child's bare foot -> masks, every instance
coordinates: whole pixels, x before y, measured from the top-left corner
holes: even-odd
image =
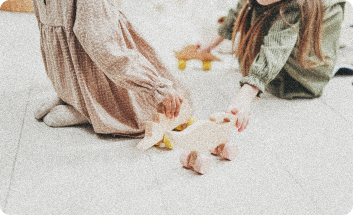
[[[57,105],[45,116],[43,120],[45,124],[51,127],[62,127],[75,125],[88,123],[89,122],[84,115],[83,115],[77,111],[74,107],[67,105]]]
[[[41,119],[52,110],[55,106],[63,104],[63,101],[57,97],[56,97],[49,100],[44,103],[35,111],[34,116],[37,120],[39,120]]]

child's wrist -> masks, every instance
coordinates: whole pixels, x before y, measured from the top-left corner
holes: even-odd
[[[218,35],[217,35],[216,39],[213,40],[209,46],[210,51],[220,44],[224,39],[222,36]]]
[[[241,97],[249,102],[250,102],[256,97],[259,92],[259,89],[256,87],[249,84],[244,84],[238,93],[240,97]]]

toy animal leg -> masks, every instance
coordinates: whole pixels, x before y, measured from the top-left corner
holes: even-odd
[[[223,143],[219,145],[215,148],[208,151],[212,152],[210,153],[217,156],[219,156],[222,152],[223,150],[225,145],[227,144]]]
[[[232,143],[226,143],[224,147],[222,153],[222,157],[228,159],[228,160],[232,160],[236,157],[238,150],[238,148],[236,144]]]
[[[189,169],[192,168],[189,164],[190,156],[191,156],[191,152],[189,150],[185,150],[181,155],[180,158],[180,162],[182,165],[184,167]]]
[[[200,174],[206,174],[208,171],[211,165],[211,159],[208,157],[202,154],[200,155],[195,151],[190,151],[186,150],[181,154],[180,159],[180,161],[183,167],[188,168],[186,169],[191,169],[196,172]]]
[[[203,61],[203,70],[207,71],[211,69],[211,61]]]
[[[198,173],[204,175],[202,174],[206,174],[210,168],[211,164],[211,159],[208,157],[202,154],[198,156],[197,157],[195,161],[193,166],[193,170]]]
[[[220,155],[224,158],[228,160],[232,160],[236,157],[238,150],[237,145],[233,143],[228,143],[224,144],[225,143],[221,144],[214,149],[210,150],[211,154],[218,156],[220,156]]]
[[[166,147],[170,148],[174,148],[175,146],[164,133],[163,140],[163,142]]]
[[[178,60],[178,67],[180,70],[184,70],[186,67],[186,62],[188,61],[184,60]]]

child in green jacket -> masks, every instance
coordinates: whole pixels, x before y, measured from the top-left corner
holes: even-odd
[[[345,0],[240,0],[236,9],[231,9],[223,24],[218,28],[218,35],[210,44],[199,45],[199,52],[209,52],[225,39],[232,40],[233,44],[232,51],[238,59],[243,77],[240,82],[241,88],[225,111],[239,116],[236,125],[239,131],[243,131],[248,125],[250,116],[250,105],[252,100],[266,90],[278,97],[286,99],[301,98],[313,98],[321,96],[324,88],[332,76],[337,56],[338,44],[345,5]],[[235,42],[235,37],[240,34],[237,46]]]

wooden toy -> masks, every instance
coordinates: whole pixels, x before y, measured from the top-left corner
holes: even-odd
[[[222,112],[224,113],[218,113],[211,115],[210,120],[200,120],[192,124],[191,126],[180,132],[167,131],[166,134],[169,137],[170,141],[186,150],[180,157],[180,162],[185,168],[189,168],[200,174],[206,174],[211,165],[211,159],[201,153],[208,150],[215,155],[222,155],[222,157],[232,161],[237,153],[237,145],[228,142],[228,138],[230,130],[235,124],[237,118],[232,114]]]
[[[181,131],[185,129],[194,123],[194,122],[198,121],[198,119],[193,117],[188,119],[187,123],[182,124],[173,129],[173,131]],[[156,146],[160,146],[163,142],[165,146],[169,148],[174,148],[175,146],[164,133],[163,139],[159,142],[156,144],[154,145]]]
[[[17,12],[25,12],[32,13],[34,12],[32,4],[32,0],[7,0],[1,5],[0,10],[6,11]],[[120,1],[118,0],[118,5],[121,6]],[[44,0],[42,1],[45,2]],[[48,1],[50,0],[45,0]]]
[[[19,12],[30,12],[30,13],[34,12],[31,0],[7,0],[1,5],[0,10],[6,11]]]
[[[153,115],[153,121],[146,122],[145,136],[136,146],[136,148],[142,150],[146,150],[151,147],[155,145],[160,145],[162,140],[167,147],[173,147],[173,141],[169,141],[168,137],[165,136],[165,133],[172,130],[177,127],[181,128],[185,128],[189,122],[192,115],[193,115],[194,111],[188,101],[184,100],[181,106],[180,111],[178,117],[171,119],[167,118],[164,113],[159,113],[165,111],[160,111]]]
[[[175,56],[178,60],[178,67],[180,70],[184,70],[186,67],[186,62],[189,60],[194,59],[201,60],[203,63],[203,70],[210,70],[211,68],[211,62],[214,61],[219,61],[221,60],[210,53],[207,53],[199,54],[197,50],[197,47],[193,45],[188,45],[190,46],[186,46],[182,51],[178,52],[175,51]]]

